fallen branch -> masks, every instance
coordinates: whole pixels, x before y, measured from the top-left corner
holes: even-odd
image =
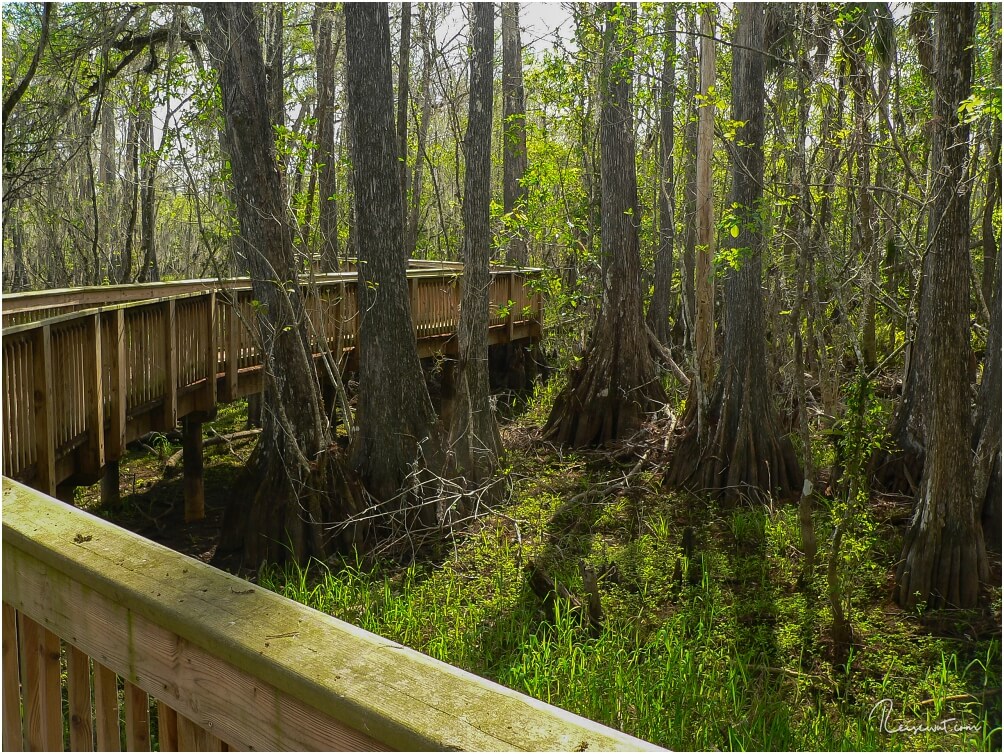
[[[254,429],[240,431],[227,435],[222,435],[216,434],[204,440],[203,445],[204,449],[210,447],[226,444],[230,447],[233,442],[253,438],[261,433],[261,428],[252,428]],[[170,457],[165,464],[163,473],[165,478],[169,478],[177,474],[180,470],[183,459],[184,450],[179,450]]]
[[[977,700],[981,701],[989,697],[998,696],[1001,694],[1001,688],[995,688],[993,689],[985,689],[975,693],[967,693],[951,696],[944,697],[939,699],[933,698],[924,700],[915,704],[916,707],[930,706],[935,704],[939,701],[943,703],[948,702],[968,701]]]
[[[669,368],[669,369],[685,387],[690,388],[691,381],[675,361],[670,352],[658,339],[658,338],[650,328],[646,325],[646,331],[651,345]]]

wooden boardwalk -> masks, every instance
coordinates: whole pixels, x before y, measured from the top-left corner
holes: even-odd
[[[127,443],[149,432],[173,430],[184,416],[211,413],[217,404],[261,392],[263,380],[261,352],[255,329],[255,304],[248,279],[183,281],[148,285],[107,286],[10,295],[2,298],[3,474],[53,496],[59,486],[95,483],[106,465],[122,457]],[[463,268],[449,263],[414,263],[408,273],[413,323],[421,357],[455,353]],[[356,345],[359,319],[356,295],[356,272],[316,276],[303,283],[311,346],[316,356],[328,352],[341,359],[350,358]],[[541,295],[533,286],[538,270],[493,270],[490,291],[490,344],[532,340],[541,336]]]
[[[10,480],[3,479],[3,751],[119,751],[322,750],[590,751],[655,749],[649,744],[503,687],[297,603],[152,542]]]

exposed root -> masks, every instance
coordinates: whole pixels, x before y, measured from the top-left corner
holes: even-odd
[[[716,393],[709,406],[709,439],[705,444],[700,438],[697,401],[688,401],[688,409],[681,422],[683,429],[678,437],[665,479],[669,486],[711,493],[732,502],[746,494],[760,499],[765,495],[775,495],[783,499],[795,499],[802,485],[802,474],[789,439],[777,432],[769,406],[751,393],[748,374],[721,377]]]

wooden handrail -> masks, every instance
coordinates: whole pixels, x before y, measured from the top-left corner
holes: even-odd
[[[225,279],[215,278],[191,279],[141,284],[90,286],[42,290],[3,295],[0,300],[4,326],[20,324],[86,308],[103,307],[121,303],[134,302],[213,290],[250,288],[250,279],[246,277]],[[426,260],[409,260],[408,277],[432,276],[461,273],[464,265],[457,263]],[[344,271],[338,273],[306,274],[301,277],[302,284],[356,280],[356,271]],[[515,268],[497,267],[496,274],[515,270]],[[540,272],[535,268],[524,268],[523,272],[534,273]]]
[[[649,744],[533,699],[318,612],[166,548],[5,478],[3,482],[3,748],[62,748],[63,723],[60,684],[60,640],[66,644],[70,738],[74,749],[118,742],[119,711],[110,672],[124,680],[127,742],[137,747],[149,744],[148,694],[157,702],[160,744],[198,748],[289,750],[655,750]],[[88,657],[92,661],[97,714],[92,725]]]

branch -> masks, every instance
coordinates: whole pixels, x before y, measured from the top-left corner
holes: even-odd
[[[52,3],[44,2],[43,8],[40,37],[27,72],[20,83],[3,102],[2,109],[2,127],[4,131],[9,118],[14,108],[22,98],[34,76],[44,48],[48,44],[50,16],[51,18]]]
[[[689,389],[691,381],[679,366],[677,365],[670,352],[658,339],[651,329],[646,324],[646,331],[651,345],[657,352],[672,372],[683,385]]]

